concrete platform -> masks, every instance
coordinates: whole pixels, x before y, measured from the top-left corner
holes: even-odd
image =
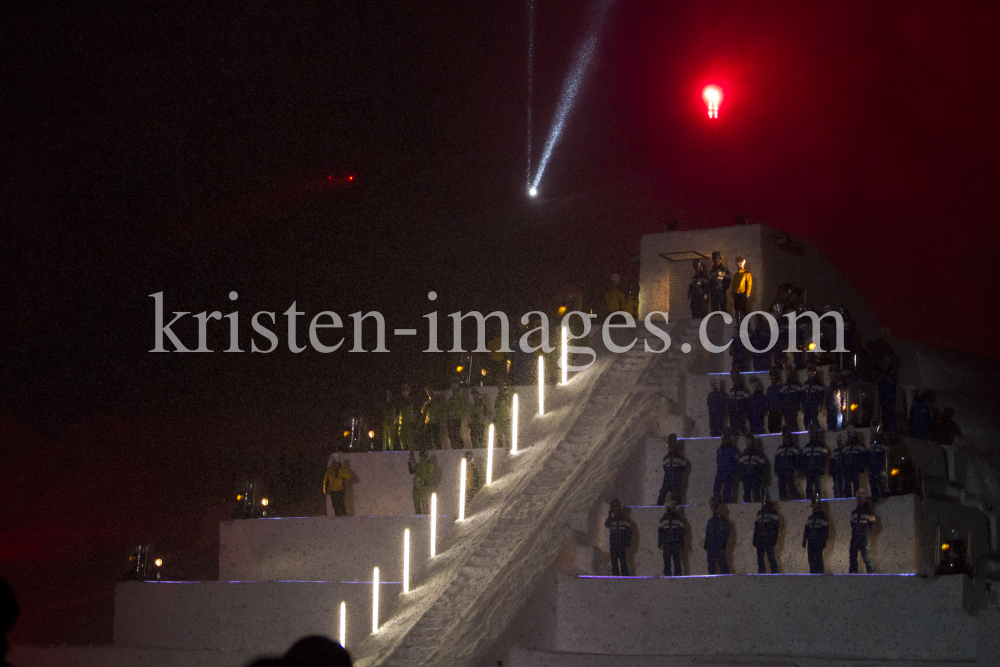
[[[124,582],[116,586],[113,642],[116,647],[226,651],[280,654],[299,638],[312,634],[322,634],[336,639],[339,634],[339,608],[341,600],[347,604],[347,648],[357,645],[372,631],[372,587],[370,583],[309,582]],[[380,586],[380,614],[384,619],[401,589],[400,583],[385,583]]]
[[[977,620],[962,609],[966,577],[956,576],[927,579],[899,575],[791,576],[744,575],[670,579],[603,578],[595,579],[564,577],[558,583],[554,652],[612,655],[717,656],[822,657],[873,662],[976,661]],[[797,664],[797,662],[748,662],[743,664]]]
[[[403,534],[407,527],[411,532],[411,574],[415,575],[429,556],[430,517],[413,515],[393,517],[317,517],[226,521],[220,523],[219,576],[221,581],[302,580],[317,581],[366,581],[371,579],[373,565],[378,564],[383,580],[402,581]],[[440,545],[454,523],[455,516],[442,516],[438,519],[437,538]]]
[[[878,573],[917,573],[920,527],[917,514],[920,501],[915,495],[889,497],[875,503],[875,512],[879,520],[872,537],[872,554]],[[664,510],[654,507],[630,507],[634,536],[629,560],[633,575],[655,576],[663,573],[662,553],[657,547],[657,529]],[[778,502],[779,517],[782,521],[776,551],[780,571],[784,573],[809,573],[806,550],[801,547],[802,530],[811,511],[809,503],[804,501]],[[729,563],[733,574],[757,573],[756,549],[752,545],[753,524],[759,504],[729,504],[724,511],[730,521]],[[857,505],[854,499],[826,501],[824,506],[831,523],[831,534],[824,557],[827,572],[847,574],[849,561],[850,514]],[[684,574],[707,575],[707,558],[703,546],[706,524],[712,513],[707,505],[680,507],[680,513],[688,527],[686,543],[681,555]],[[602,543],[607,550],[607,536],[602,524]],[[609,568],[610,555],[604,555]],[[859,562],[860,569],[864,572],[864,564]]]
[[[632,454],[622,467],[614,487],[616,496],[626,505],[655,505],[663,479],[662,460],[668,451],[666,438],[647,438],[642,446]],[[712,496],[716,472],[716,453],[722,438],[689,438],[679,441],[679,449],[690,465],[685,484],[684,503],[706,504]],[[780,433],[760,436],[771,473],[769,487],[771,499],[779,498],[777,477],[773,473],[774,456],[781,443]],[[822,482],[824,499],[833,498],[832,480],[829,475],[823,475]],[[838,432],[822,431],[828,449],[835,450]],[[803,433],[794,436],[801,449],[808,443],[808,435]],[[805,494],[805,478],[799,474],[797,481],[800,494]],[[862,488],[868,489],[867,473],[861,473]],[[737,500],[743,500],[743,486],[737,484]],[[857,429],[864,439],[869,439],[869,429]]]

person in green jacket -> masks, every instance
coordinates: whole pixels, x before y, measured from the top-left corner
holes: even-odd
[[[433,449],[442,450],[441,431],[441,424],[446,414],[446,405],[430,387],[425,387],[427,398],[421,410],[424,427],[424,444],[422,448],[428,450]]]
[[[429,510],[429,500],[435,478],[435,467],[433,463],[428,457],[426,450],[420,450],[419,463],[411,450],[408,462],[409,473],[414,476],[413,489],[412,493],[415,513],[419,515],[427,514]]]
[[[382,441],[383,451],[396,451],[398,439],[398,417],[397,408],[393,403],[391,391],[386,391],[386,402],[383,409],[382,430]]]
[[[489,417],[489,409],[484,396],[480,394],[478,388],[473,387],[471,391],[472,395],[472,405],[469,411],[469,425],[471,444],[473,448],[482,448],[484,445],[484,437],[486,425]]]
[[[408,385],[404,384],[401,391],[401,399],[398,405],[397,413],[398,429],[398,440],[401,451],[415,451],[415,431],[414,427],[415,417],[414,405],[411,399]]]
[[[494,446],[498,447],[503,446],[510,450],[511,445],[512,417],[512,399],[510,394],[506,385],[500,385],[494,407],[495,433],[495,439]]]
[[[457,383],[452,383],[452,394],[447,403],[447,431],[451,449],[464,449],[464,444],[461,433],[462,420],[469,414],[469,404],[465,397],[462,393]]]

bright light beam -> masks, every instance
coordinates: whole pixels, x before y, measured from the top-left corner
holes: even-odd
[[[467,460],[463,457],[460,462],[460,483],[459,496],[458,519],[460,522],[465,520],[466,481],[467,471]]]
[[[544,362],[544,356],[538,356],[538,386],[539,408],[539,415],[544,417],[544,391],[545,385]]]
[[[565,386],[568,382],[568,327],[563,324],[561,334],[561,356],[560,360],[561,366],[561,384]]]
[[[519,403],[518,394],[514,393],[512,400],[512,423],[511,446],[511,454],[515,456],[518,452],[518,437],[519,415]]]
[[[430,556],[433,557],[436,555],[436,533],[437,511],[437,499],[436,492],[431,494],[431,506],[430,510],[431,514],[430,533]]]
[[[404,531],[403,558],[403,593],[408,594],[410,589],[409,585],[410,575],[410,529],[407,527]]]
[[[379,569],[376,565],[373,570],[373,589],[372,598],[373,602],[372,613],[372,634],[378,633],[379,623]]]
[[[340,604],[339,631],[339,637],[341,647],[346,647],[346,602],[342,601]]]
[[[532,136],[533,132],[532,104],[533,92],[533,71],[535,32],[535,0],[528,0],[528,34],[527,57],[527,167],[526,176],[529,189],[529,194],[533,197],[537,195],[537,188],[531,187]]]
[[[494,447],[495,428],[492,422],[489,427],[488,436],[488,441],[487,464],[485,485],[489,487],[492,483],[493,455]]]
[[[542,177],[553,150],[558,141],[569,114],[581,89],[593,59],[602,29],[611,5],[612,0],[598,0],[597,6],[587,31],[586,36],[575,55],[573,65],[565,82],[556,111],[553,123],[540,160],[537,172],[529,190],[530,196],[535,196]]]

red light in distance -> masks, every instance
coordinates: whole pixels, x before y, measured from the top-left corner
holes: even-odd
[[[722,90],[718,86],[712,85],[704,87],[702,96],[708,108],[708,118],[717,119],[719,106],[723,98]]]

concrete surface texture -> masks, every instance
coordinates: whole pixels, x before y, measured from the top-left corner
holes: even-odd
[[[559,581],[555,650],[576,653],[631,655],[661,655],[828,656],[875,661],[976,660],[977,621],[962,608],[964,577],[925,579],[913,576],[808,576],[745,575],[671,579],[594,579],[567,577]]]

